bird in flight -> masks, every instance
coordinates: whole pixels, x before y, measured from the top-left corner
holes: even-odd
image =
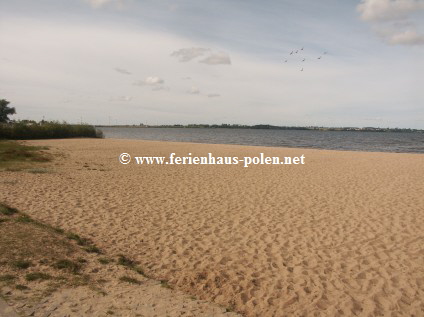
[[[288,60],[285,60],[286,64]]]
[[[323,57],[321,56],[320,56],[316,59],[321,59]]]
[[[302,69],[300,71],[304,72],[303,71],[303,66]]]
[[[291,51],[290,55],[294,54],[293,53],[293,51]]]
[[[304,50],[304,47],[302,47],[301,50]]]
[[[298,51],[297,49],[295,53],[296,53],[297,55]]]
[[[301,61],[304,62],[306,59],[305,58]]]

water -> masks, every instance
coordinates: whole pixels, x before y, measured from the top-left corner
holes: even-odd
[[[344,131],[319,131],[297,130],[269,130],[247,129],[229,129],[221,128],[217,129],[207,128],[139,128],[103,127],[99,129],[102,130],[106,138],[155,140],[219,144],[231,144],[261,146],[307,148],[358,151],[387,152],[414,153],[424,153],[424,133],[374,132]]]

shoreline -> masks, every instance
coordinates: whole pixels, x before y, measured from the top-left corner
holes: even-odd
[[[33,217],[89,237],[100,247],[112,253],[124,252],[135,257],[148,274],[157,279],[165,279],[179,290],[236,310],[248,316],[271,316],[279,311],[288,314],[319,314],[331,316],[339,312],[350,314],[396,312],[401,315],[419,314],[424,304],[424,284],[419,278],[424,276],[422,239],[424,196],[423,198],[424,157],[410,153],[370,152],[161,141],[126,139],[25,140],[27,144],[51,146],[50,152],[61,154],[52,163],[53,173],[39,174],[2,172],[4,181],[0,186],[0,200],[26,211]],[[298,156],[305,154],[305,165],[253,165],[248,168],[231,165],[119,165],[118,156],[121,152],[147,156],[167,156],[171,153],[201,155],[210,152],[217,156],[253,156],[262,152],[270,156]]]
[[[179,141],[158,140],[140,139],[114,138],[103,137],[105,138],[75,138],[53,139],[42,139],[20,140],[13,140],[19,142],[32,142],[55,141],[82,140],[110,140],[122,142],[128,141],[143,142],[152,142],[175,144],[187,144],[209,146],[207,145],[216,146],[232,146],[244,148],[259,148],[281,150],[287,149],[288,150],[301,150],[325,152],[346,153],[346,152],[359,153],[384,154],[389,154],[424,155],[424,153],[418,152],[401,152],[379,151],[352,150],[334,149],[315,148],[303,147],[276,146],[270,145],[253,145],[241,144],[219,143],[203,143],[199,142]]]

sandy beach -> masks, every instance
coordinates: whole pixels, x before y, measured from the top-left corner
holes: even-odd
[[[50,173],[1,172],[0,201],[26,212],[34,218],[90,238],[101,248],[112,254],[124,253],[133,256],[151,277],[168,280],[177,290],[228,307],[247,316],[424,316],[424,156],[419,154],[348,152],[303,149],[103,139],[25,141],[31,145],[45,145],[57,156],[49,166]],[[171,152],[181,156],[204,156],[211,152],[214,156],[257,157],[261,152],[268,156],[305,156],[305,165],[252,165],[246,168],[241,165],[154,165],[120,164],[118,158],[122,152],[136,156],[169,156]]]

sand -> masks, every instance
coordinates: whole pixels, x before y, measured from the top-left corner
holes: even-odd
[[[61,153],[51,166],[52,173],[1,172],[0,200],[28,213],[35,218],[91,238],[101,248],[113,254],[121,253],[130,254],[141,263],[146,273],[158,279],[166,279],[177,289],[235,310],[249,316],[424,316],[424,156],[419,154],[375,153],[180,143],[132,140],[91,139],[31,141],[27,144],[51,146],[51,153]],[[203,156],[210,152],[215,156],[258,156],[260,152],[270,156],[305,156],[305,165],[253,165],[247,168],[240,165],[153,165],[119,164],[118,157],[123,151],[135,156],[168,156],[173,152],[181,156]]]

